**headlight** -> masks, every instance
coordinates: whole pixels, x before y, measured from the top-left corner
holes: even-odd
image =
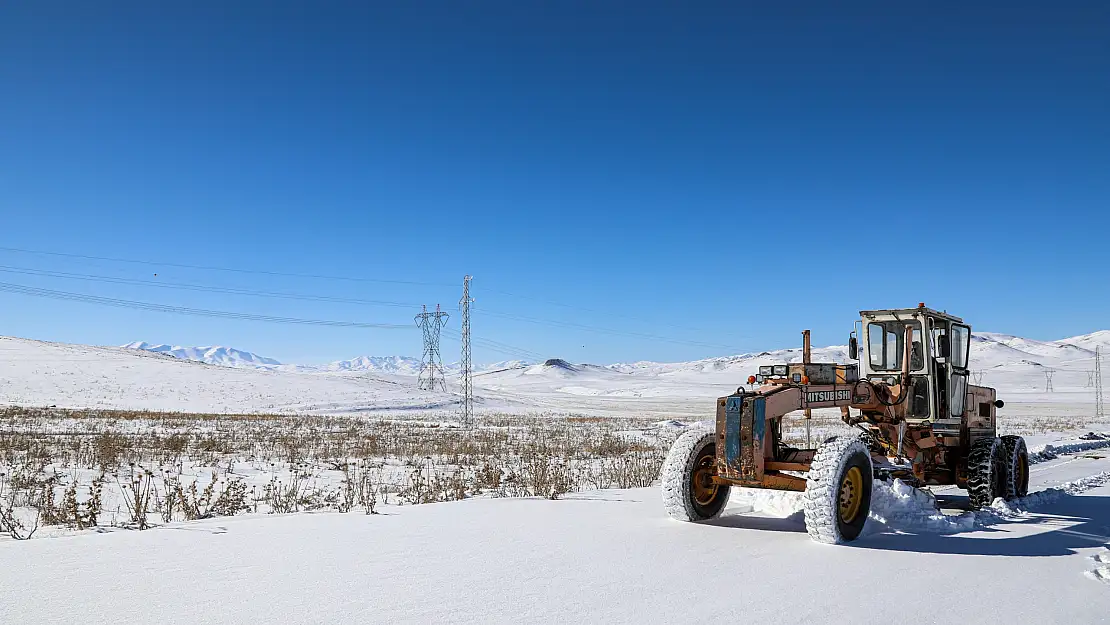
[[[773,368],[773,375],[777,377],[785,377],[787,374],[787,365],[775,365]]]
[[[773,375],[773,366],[759,366],[759,374],[765,377],[769,377],[769,376]]]

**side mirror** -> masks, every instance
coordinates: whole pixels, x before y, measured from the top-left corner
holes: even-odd
[[[858,347],[858,341],[853,332],[849,339],[848,348],[848,355],[851,360],[859,360]]]
[[[999,399],[994,402],[995,407],[998,408],[1003,408],[1005,404],[1005,402],[1004,401]]]
[[[947,334],[938,334],[936,338],[938,355],[943,358],[948,358],[950,355],[950,344]]]

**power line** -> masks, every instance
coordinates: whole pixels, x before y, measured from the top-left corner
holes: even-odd
[[[419,304],[410,303],[329,296],[245,289],[234,287],[228,287],[148,280],[91,274],[84,274],[52,271],[0,265],[0,272],[56,278],[151,287],[213,293],[243,295],[284,299],[378,306],[386,306],[412,308]]]
[[[415,320],[417,326],[421,328],[423,336],[423,349],[418,383],[420,388],[424,390],[434,390],[438,387],[441,391],[446,392],[446,384],[442,361],[440,354],[440,332],[448,318],[448,314],[440,310],[439,304],[434,312],[429,312],[425,306],[420,314],[416,315]]]
[[[0,271],[69,279],[75,279],[207,292],[366,305],[409,307],[416,304],[340,297],[307,295],[182,283],[177,283],[33,269],[0,265]],[[0,246],[0,251],[37,255],[163,267],[172,267],[199,270],[326,280],[429,286],[451,286],[445,283],[380,279],[262,270],[121,258]],[[738,351],[732,346],[715,343],[679,339],[651,334],[625,331],[547,319],[540,319],[493,311],[482,311],[487,315],[531,323],[619,336],[626,336],[693,346]],[[546,303],[555,306],[592,312],[600,312],[593,309],[491,289],[490,292]],[[672,324],[653,322],[660,325],[689,330],[693,329]],[[632,319],[638,318],[625,314],[612,315]]]
[[[4,291],[37,297],[177,314],[246,320],[346,327],[397,329],[409,329],[406,325],[369,323],[291,318],[165,305],[124,299],[103,297],[0,282],[0,291]],[[351,298],[338,298],[278,292],[272,292],[176,283],[165,283],[119,278],[119,282],[170,288],[269,297],[390,306],[414,306],[410,304]],[[527,360],[541,360],[545,357],[540,353],[489,339],[475,338],[472,343],[499,354]],[[31,275],[46,275],[54,277],[101,279],[107,282],[118,281],[112,277],[83,274],[67,274],[63,272],[49,272],[0,266],[0,270]],[[445,334],[459,338],[458,334],[444,327]]]
[[[411,329],[408,325],[296,318],[185,307],[113,298],[31,287],[10,283],[0,282],[0,291],[51,299],[71,301],[130,309],[186,315],[212,317],[229,319],[277,323],[341,327],[384,329]]]
[[[5,265],[0,265],[0,272],[63,279],[200,292],[307,301],[410,308],[419,305],[411,302],[401,302],[272,291],[264,291],[240,288],[156,280],[152,280],[48,270]],[[726,345],[684,340],[633,332],[627,332],[554,320],[532,318],[508,313],[483,310],[484,314],[495,317],[519,320],[525,322],[614,335],[626,336],[705,347],[733,349]]]
[[[449,287],[454,285],[442,283],[365,278],[359,277],[296,273],[265,270],[257,270],[156,261],[152,261],[56,252],[0,246],[0,251],[71,258],[143,265],[238,273],[316,279],[394,284]]]
[[[526,360],[543,360],[545,356],[537,352],[482,337],[472,337],[472,344],[500,354]],[[461,333],[449,328],[443,328],[442,333],[451,338],[457,340],[461,340]]]
[[[461,324],[462,329],[461,354],[462,380],[463,393],[462,418],[463,423],[468,426],[472,423],[473,415],[473,394],[471,348],[470,304],[474,301],[470,296],[470,283],[473,276],[465,275],[463,282],[463,291],[460,305],[462,317]]]

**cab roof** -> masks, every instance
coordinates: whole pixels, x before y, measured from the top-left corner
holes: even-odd
[[[868,310],[860,311],[860,315],[865,318],[869,317],[894,316],[907,316],[922,313],[938,318],[945,319],[952,322],[959,323],[963,323],[962,319],[953,315],[922,306],[914,308],[890,309]]]

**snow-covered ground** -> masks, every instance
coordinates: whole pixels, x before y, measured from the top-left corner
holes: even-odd
[[[345,514],[252,515],[175,524],[143,532],[116,530],[61,539],[0,542],[0,597],[5,623],[116,623],[120,621],[173,624],[269,622],[340,623],[700,622],[710,619],[776,623],[997,623],[1001,622],[1096,623],[1110,619],[1110,588],[1104,582],[1110,555],[1110,457],[1103,453],[1082,453],[1050,459],[1033,466],[1033,490],[1056,489],[1019,503],[942,522],[930,519],[930,503],[887,487],[877,487],[875,509],[862,538],[846,547],[812,543],[792,503],[761,498],[762,491],[737,491],[724,517],[702,524],[678,523],[665,517],[656,488],[580,493],[558,501],[538,499],[478,499],[441,504],[384,508],[381,515]],[[942,496],[942,506],[959,506],[959,498]]]
[[[207,364],[136,349],[85,346],[0,337],[0,404],[86,408],[114,408],[138,410],[214,413],[292,413],[412,411],[452,407],[457,401],[451,394],[420,391],[413,377],[373,374],[349,375],[311,375],[252,368],[237,368]]]

